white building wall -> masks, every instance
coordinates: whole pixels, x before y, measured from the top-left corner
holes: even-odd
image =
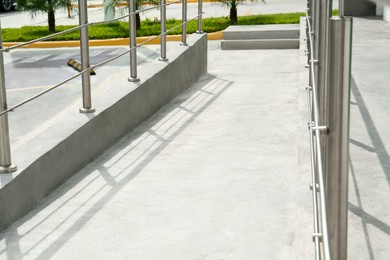
[[[383,9],[383,19],[388,22],[390,22],[390,4],[386,3],[385,2]]]

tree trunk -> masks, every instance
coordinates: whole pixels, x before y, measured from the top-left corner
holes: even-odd
[[[49,10],[48,13],[48,21],[49,31],[51,32],[55,32],[55,15],[54,10]]]
[[[138,12],[136,15],[136,29],[140,29],[141,27],[141,22],[140,15]]]
[[[231,8],[230,6],[230,23],[232,24],[236,24],[237,22],[237,7],[234,5],[233,4]]]

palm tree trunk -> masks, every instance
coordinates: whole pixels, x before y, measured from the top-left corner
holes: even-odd
[[[48,19],[49,31],[51,32],[55,32],[55,14],[54,10],[49,10],[48,13]]]
[[[230,9],[230,23],[232,24],[236,24],[237,22],[237,9],[236,5],[232,5]]]
[[[136,13],[136,29],[140,29],[141,27],[141,23],[140,14],[138,13]]]

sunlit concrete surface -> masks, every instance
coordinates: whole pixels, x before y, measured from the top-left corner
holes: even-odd
[[[38,207],[1,234],[0,247],[0,258],[21,259],[298,259],[302,256],[306,259],[311,259],[313,254],[311,238],[311,207],[307,159],[305,122],[300,120],[306,113],[306,106],[298,96],[304,96],[305,70],[298,50],[270,51],[220,51],[220,42],[212,42],[209,46],[209,63],[208,74],[188,91],[178,97],[63,185]]]
[[[219,42],[211,42],[209,46],[209,64],[208,75],[111,148],[58,189],[39,206],[0,235],[0,259],[313,259],[311,193],[309,189],[310,171],[308,144],[306,91],[308,72],[304,68],[303,52],[297,50],[269,51],[220,51]],[[390,254],[390,157],[389,115],[390,25],[378,19],[354,18],[354,34],[352,70],[348,248],[349,259],[387,259]]]
[[[378,18],[354,18],[354,32],[352,64],[351,109],[350,146],[350,160],[349,199],[349,259],[388,259],[390,255],[390,151],[390,137],[389,133],[390,121],[390,94],[389,90],[390,78],[390,24]]]

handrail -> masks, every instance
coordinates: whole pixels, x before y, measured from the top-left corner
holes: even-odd
[[[115,18],[103,21],[95,22],[90,22],[86,24],[81,25],[59,32],[55,33],[36,39],[22,43],[12,46],[0,49],[0,52],[10,52],[11,50],[30,45],[34,43],[45,41],[54,38],[58,36],[67,34],[85,27],[87,27],[95,25],[105,24],[121,20],[121,19],[128,18],[129,16],[141,13],[147,11],[160,8],[160,7],[167,6],[180,2],[183,0],[179,0],[174,2],[163,4],[165,5],[156,5],[149,8],[134,11],[134,12]]]
[[[180,2],[187,2],[180,0],[169,3],[165,3],[155,6],[141,10],[134,10],[134,4],[132,1],[129,7],[129,14],[120,17],[105,21],[95,22],[88,22],[86,8],[86,0],[79,5],[80,21],[80,25],[70,29],[9,47],[3,49],[1,39],[1,25],[0,28],[0,127],[4,130],[4,134],[0,134],[0,173],[8,173],[16,170],[16,166],[11,163],[11,158],[9,137],[8,128],[8,119],[7,114],[24,105],[82,75],[83,97],[83,106],[80,110],[81,113],[92,113],[96,110],[91,108],[90,99],[90,87],[89,72],[90,70],[104,65],[130,53],[130,60],[131,76],[128,81],[136,81],[140,80],[136,76],[136,49],[155,39],[161,37],[161,41],[167,41],[165,35],[175,29],[188,23],[193,20],[198,19],[198,29],[197,33],[201,33],[201,21],[203,14],[201,6],[203,0],[198,0],[199,11],[197,16],[188,20],[186,16],[183,19],[182,23],[174,27],[167,31],[165,30],[166,18],[163,14],[161,18],[162,30],[160,34],[139,44],[135,44],[136,32],[134,15],[139,13],[153,9],[163,7]],[[3,53],[18,48],[38,42],[43,41],[65,34],[72,32],[80,29],[80,46],[82,68],[80,72],[35,95],[22,101],[11,107],[7,107],[4,75],[3,66]],[[94,25],[108,23],[119,20],[125,18],[129,18],[129,28],[130,48],[122,53],[99,63],[94,65],[89,65],[89,58],[88,27]],[[186,29],[182,31],[182,35],[186,35]],[[183,3],[183,9],[188,8]],[[167,58],[159,60],[166,62]],[[166,51],[161,48],[161,53]],[[87,97],[84,100],[84,93]]]
[[[204,11],[203,13],[196,16],[190,19],[185,22],[175,26],[168,30],[166,32],[153,37],[141,43],[136,45],[136,46],[117,55],[107,60],[96,64],[91,66],[84,70],[59,83],[33,96],[25,100],[24,100],[17,104],[9,107],[0,113],[0,117],[1,116],[6,113],[11,112],[23,105],[32,101],[46,93],[59,87],[89,71],[98,67],[100,67],[121,57],[125,55],[134,49],[142,46],[147,44],[147,43],[159,38],[163,35],[168,33],[180,27],[184,24],[196,19],[204,14]],[[0,48],[0,52],[2,51]]]
[[[315,251],[316,259],[320,259],[321,252],[320,251],[320,242],[322,242],[325,260],[331,259],[329,241],[327,207],[327,202],[325,190],[324,170],[321,139],[321,135],[325,128],[320,125],[320,120],[318,98],[316,80],[316,76],[314,66],[319,62],[313,58],[314,54],[313,35],[310,19],[309,10],[306,10],[306,19],[308,34],[307,32],[309,42],[308,46],[310,72],[311,86],[308,88],[309,116],[310,146],[312,181],[313,202],[314,214],[314,230],[313,239],[315,243]],[[319,204],[318,201],[318,196],[317,191],[319,194]]]

